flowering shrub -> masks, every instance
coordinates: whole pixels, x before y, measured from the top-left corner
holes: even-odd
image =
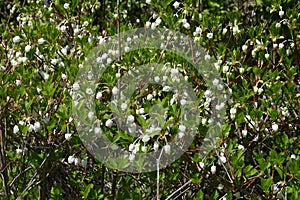
[[[1,182],[0,197],[10,199],[22,198],[37,199],[159,199],[239,199],[298,199],[300,188],[300,139],[298,135],[300,128],[299,111],[300,105],[300,59],[299,3],[295,0],[282,1],[264,0],[242,2],[233,0],[223,1],[160,1],[156,0],[136,1],[121,1],[119,5],[113,1],[46,1],[14,1],[1,1],[0,48],[0,164]],[[179,119],[184,118],[180,108],[190,103],[188,98],[181,98],[171,89],[171,82],[189,81],[197,99],[200,121],[195,138],[187,151],[169,166],[164,166],[158,171],[132,174],[114,170],[95,159],[83,144],[76,125],[77,116],[73,115],[74,106],[85,106],[73,100],[81,98],[79,91],[83,85],[76,81],[78,71],[85,67],[85,60],[94,48],[105,45],[118,31],[118,23],[122,32],[142,27],[146,30],[155,30],[162,28],[178,31],[188,36],[205,49],[205,59],[213,62],[212,68],[221,74],[221,79],[211,79],[212,84],[220,91],[226,91],[229,97],[227,101],[214,103],[212,92],[203,78],[187,60],[170,52],[146,48],[134,51],[122,46],[125,53],[119,60],[112,60],[108,54],[102,54],[98,61],[109,65],[98,82],[96,92],[89,88],[84,88],[85,95],[91,95],[96,101],[97,112],[81,113],[84,118],[97,118],[100,127],[92,130],[95,134],[105,134],[112,143],[129,151],[128,164],[125,159],[115,161],[115,166],[125,167],[136,160],[136,153],[156,151],[161,148],[169,155],[173,150],[169,144],[175,137],[183,138],[189,130],[189,123],[181,123]],[[153,77],[153,82],[146,87],[136,86],[133,97],[126,101],[114,103],[111,97],[120,93],[119,80],[127,74],[138,73],[139,67],[154,63],[162,63],[161,74]],[[226,118],[214,147],[205,157],[200,154],[203,140],[214,120],[209,117],[212,110],[219,111],[226,109]],[[115,117],[124,114],[127,130],[121,130]],[[147,132],[137,138],[135,134],[140,126]],[[138,38],[128,37],[126,42],[136,42]],[[91,73],[86,75],[92,79],[96,74]],[[118,54],[112,50],[108,49],[111,54]],[[163,80],[165,85],[158,84]]]

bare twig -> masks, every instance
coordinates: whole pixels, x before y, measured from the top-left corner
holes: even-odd
[[[38,174],[39,170],[44,170],[43,167],[47,160],[50,156],[50,153],[48,153],[48,154],[39,167],[31,179],[26,187],[18,197],[17,200],[21,200],[23,196],[27,191],[31,190],[34,186],[39,184],[42,181],[37,181],[36,177]]]
[[[159,200],[160,197],[159,196],[160,192],[159,194],[160,183],[159,179],[160,181],[160,165],[159,167],[161,157],[164,150],[165,149],[162,149],[158,159],[156,159],[157,163],[157,192],[156,197],[157,195],[157,200]]]
[[[117,26],[118,30],[118,59],[120,62],[121,58],[121,45],[120,30],[120,10],[119,8],[120,4],[120,0],[117,0],[117,16],[118,14],[117,24],[118,28]]]
[[[6,124],[6,119],[4,119],[4,132],[3,132],[1,124],[1,121],[0,124],[0,152],[0,171],[3,182],[3,186],[5,189],[6,196],[9,200],[10,197],[8,181],[8,176],[6,164],[6,156],[5,152],[6,144],[6,127],[7,129]]]
[[[28,167],[17,175],[18,176],[15,176],[9,185],[9,187],[12,187],[15,181],[23,174],[27,171],[33,168],[34,167],[30,166]]]
[[[234,177],[233,176],[231,177],[232,174],[230,175],[225,165],[223,164],[225,163],[220,162],[224,169],[230,181],[230,183],[234,183],[233,179],[234,181]],[[217,156],[219,160],[221,160],[220,157],[220,156],[216,148],[215,147],[215,151]],[[226,158],[228,162],[228,158],[226,156]]]
[[[186,193],[186,191],[190,189],[190,187],[187,187],[186,189],[182,191],[175,197],[174,196],[174,200],[175,200],[181,197],[182,197],[182,195]],[[183,198],[181,198],[181,199],[182,199]]]
[[[193,181],[190,180],[187,182],[175,191],[164,200],[169,200],[171,198],[177,193]]]

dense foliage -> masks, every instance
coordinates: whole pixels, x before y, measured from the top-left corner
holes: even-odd
[[[97,0],[47,1],[16,0],[12,1],[0,1],[0,85],[0,166],[1,182],[0,195],[1,199],[155,199],[159,197],[163,199],[299,199],[300,183],[300,31],[300,3],[296,0],[249,0],[245,1],[231,0],[222,1],[212,0],[186,0],[181,2],[172,0],[120,1],[120,6],[114,1]],[[162,57],[160,51],[146,49],[131,52],[123,56],[121,60],[112,62],[102,77],[96,94],[98,113],[104,132],[117,144],[128,149],[135,139],[118,130],[113,120],[112,107],[109,101],[119,78],[134,67],[153,62],[159,62],[168,65],[175,70],[171,73],[179,73],[188,77],[198,98],[202,118],[199,131],[188,151],[171,165],[161,169],[157,180],[157,171],[145,173],[132,174],[111,169],[95,159],[86,149],[77,133],[72,114],[72,95],[78,86],[75,81],[77,73],[85,58],[93,48],[103,45],[110,37],[118,33],[118,21],[122,31],[143,27],[147,29],[166,28],[179,31],[191,37],[207,51],[207,58],[214,60],[214,67],[219,71],[230,97],[225,106],[227,115],[217,147],[204,158],[200,157],[201,141],[211,121],[203,114],[210,110],[210,102],[207,87],[201,76],[193,71],[190,64],[183,59],[171,53]],[[172,121],[178,116],[171,101],[174,95],[160,85],[152,84],[129,106],[134,115],[133,121],[146,126],[152,123],[146,114],[152,105],[160,104],[164,111],[173,110],[165,117]],[[162,142],[169,138],[160,132],[150,138],[142,138],[138,151],[150,151],[156,140]],[[184,128],[178,124],[167,129],[171,136]]]

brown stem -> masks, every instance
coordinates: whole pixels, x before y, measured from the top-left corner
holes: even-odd
[[[3,186],[5,190],[5,194],[8,200],[10,197],[8,181],[8,176],[6,164],[6,156],[5,152],[6,148],[6,136],[5,132],[7,131],[3,131],[3,128],[1,122],[0,123],[0,157],[0,171],[3,182]]]

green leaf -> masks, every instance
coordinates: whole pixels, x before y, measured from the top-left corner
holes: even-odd
[[[282,169],[281,168],[276,166],[275,169],[278,173],[279,174],[281,179],[283,178],[283,173],[284,173]]]
[[[275,109],[269,108],[268,107],[268,112],[271,117],[272,120],[274,120],[278,118],[278,114],[276,108]]]
[[[87,198],[92,188],[93,189],[94,188],[94,184],[93,183],[89,183],[91,184],[88,184],[82,192],[82,195],[86,198]]]
[[[56,186],[51,188],[50,194],[51,198],[49,199],[63,199],[61,193],[62,193],[62,189],[60,185],[58,185]]]
[[[217,190],[212,194],[214,195],[211,195],[210,199],[213,200],[214,200],[218,199],[219,195],[218,191]]]
[[[194,184],[200,184],[200,183],[202,179],[199,173],[196,173],[191,179]]]
[[[29,101],[25,101],[25,108],[26,112],[28,112],[33,102],[34,98],[30,99]]]
[[[245,174],[247,178],[255,175],[258,173],[258,170],[253,167],[252,165],[248,165],[244,170],[244,174]]]
[[[273,181],[273,179],[274,178],[270,177],[267,179],[262,178],[261,181],[261,186],[263,190],[267,193],[268,193]]]
[[[238,113],[236,117],[236,121],[238,125],[242,123],[243,121],[244,123],[244,115],[243,111],[242,111],[238,112]]]
[[[196,200],[204,200],[204,194],[202,190],[201,190],[196,194],[195,199]]]
[[[254,155],[259,164],[261,171],[263,172],[271,166],[270,162],[266,161],[261,154],[259,154],[255,152],[253,152]]]
[[[284,147],[288,147],[287,146],[289,142],[289,136],[288,138],[287,134],[283,134],[282,139],[282,141],[284,145]]]
[[[163,1],[159,1],[161,2],[164,9],[166,9],[173,0],[167,0]]]

